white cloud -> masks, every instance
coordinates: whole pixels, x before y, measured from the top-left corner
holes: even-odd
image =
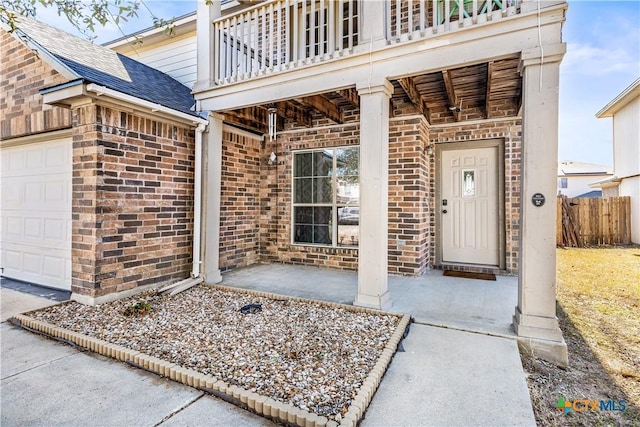
[[[589,76],[603,76],[611,73],[626,72],[637,74],[639,67],[637,60],[632,53],[619,45],[602,48],[583,43],[568,43],[567,48],[567,52],[563,60],[560,71],[564,74],[577,74]]]

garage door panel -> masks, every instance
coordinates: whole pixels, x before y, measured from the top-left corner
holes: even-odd
[[[12,211],[10,215],[3,215],[2,221],[3,237],[2,239],[3,243],[12,243],[26,245],[43,248],[64,249],[70,246],[70,237],[71,221],[68,214],[64,212],[45,212],[23,211]]]
[[[70,289],[71,279],[71,186],[72,166],[71,139],[59,140],[2,149],[2,195],[0,241],[3,276],[63,289]]]
[[[71,201],[71,195],[69,178],[69,174],[43,174],[36,176],[3,178],[2,183],[3,188],[2,195],[2,207],[4,210],[9,209],[36,210],[41,209],[45,203],[47,211],[55,211],[68,212]]]
[[[27,177],[37,175],[62,173],[60,174],[65,174],[69,172],[72,163],[71,140],[59,140],[57,141],[14,147],[3,150],[2,161],[2,171],[3,178],[18,177]]]

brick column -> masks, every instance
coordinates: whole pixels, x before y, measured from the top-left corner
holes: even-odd
[[[99,284],[100,267],[96,254],[99,238],[97,234],[102,225],[98,220],[97,199],[98,175],[97,166],[101,159],[96,137],[96,111],[94,105],[85,105],[73,110],[72,145],[73,143],[72,196],[72,276],[71,292],[79,299],[95,296]]]
[[[354,304],[360,306],[387,309],[392,306],[388,289],[388,184],[389,105],[394,86],[386,80],[375,85],[370,85],[368,81],[357,85],[360,101],[360,231],[358,273],[358,291]]]
[[[539,356],[565,366],[568,362],[567,348],[556,318],[556,180],[558,135],[558,107],[559,65],[565,51],[565,44],[545,46],[543,57],[540,47],[521,52],[521,67],[523,78],[523,113],[521,203],[520,209],[521,227],[518,300],[513,322],[517,336]],[[544,195],[547,201],[541,206],[536,206],[531,199],[537,193]]]

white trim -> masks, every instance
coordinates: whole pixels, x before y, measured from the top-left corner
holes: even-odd
[[[468,126],[486,124],[490,123],[511,122],[523,119],[519,116],[513,116],[511,117],[503,118],[481,119],[474,120],[470,121],[458,122],[442,124],[429,125],[429,128],[434,129],[453,127]]]
[[[225,123],[223,126],[223,131],[226,132],[253,139],[261,142],[265,140],[264,135],[261,135],[250,132]],[[280,135],[284,132],[279,132]]]
[[[629,86],[598,112],[596,115],[597,118],[601,118],[610,117],[634,99],[640,95],[640,78],[638,78]]]
[[[199,124],[207,125],[209,121],[202,118],[190,115],[159,104],[148,101],[110,89],[106,87],[94,84],[88,84],[86,87],[86,91],[96,93],[97,97],[106,95],[106,96],[148,109],[153,113],[160,112],[167,114],[174,117],[179,118],[185,121],[189,121],[194,125]]]
[[[64,128],[66,129],[57,130],[35,134],[14,138],[0,140],[0,148],[6,148],[37,143],[46,142],[56,139],[71,138],[72,136],[72,128]]]

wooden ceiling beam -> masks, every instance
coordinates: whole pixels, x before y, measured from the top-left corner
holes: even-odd
[[[224,121],[255,132],[262,134],[268,133],[268,129],[264,122],[262,123],[247,117],[248,115],[247,113],[237,110],[232,111],[228,111],[224,113]]]
[[[323,114],[330,119],[335,122],[339,124],[343,124],[342,113],[338,106],[321,95],[314,95],[310,96],[296,99],[301,104],[314,109],[319,112]]]
[[[422,115],[430,122],[429,110],[419,91],[416,86],[414,79],[410,77],[398,79],[398,82],[409,98],[410,100]]]
[[[485,107],[485,118],[490,119],[492,113],[491,94],[492,82],[494,65],[494,61],[490,61],[487,67],[486,84]]]
[[[224,112],[225,120],[241,126],[249,128],[264,134],[269,133],[268,124],[268,111],[266,107],[260,106],[253,106]],[[277,130],[280,131],[284,129],[284,118],[279,115],[276,124]]]
[[[309,111],[292,102],[288,101],[282,101],[276,103],[277,112],[278,116],[286,118],[292,120],[296,123],[303,126],[308,127],[312,127],[312,117]]]
[[[338,90],[337,93],[344,99],[349,102],[353,105],[357,107],[359,107],[359,100],[360,102],[359,96],[355,88],[347,88],[349,89]]]
[[[452,80],[451,73],[449,70],[442,71],[442,75],[444,82],[450,109],[453,114],[455,121],[459,122],[461,118],[461,111],[456,110],[461,107],[458,102],[455,92],[455,88]],[[456,109],[452,111],[450,107],[456,107]]]

